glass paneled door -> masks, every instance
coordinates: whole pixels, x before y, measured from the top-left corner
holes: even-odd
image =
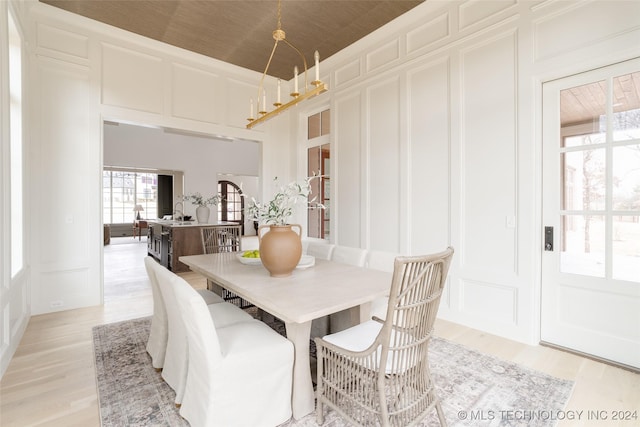
[[[542,258],[541,341],[553,344],[640,369],[640,59],[625,62],[547,83],[543,86],[543,254]]]

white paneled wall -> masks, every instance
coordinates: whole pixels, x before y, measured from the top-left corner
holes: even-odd
[[[151,113],[162,114],[164,107],[164,93],[163,59],[157,55],[151,55],[134,50],[112,45],[104,42],[101,47],[101,66],[102,71],[101,88],[101,103],[105,105],[120,107]]]
[[[451,185],[450,175],[451,125],[449,60],[445,56],[442,60],[427,63],[407,72],[408,138],[408,199],[407,220],[410,225],[407,245],[412,253],[434,253],[439,251],[451,241],[450,232],[450,207]]]
[[[225,107],[217,100],[226,98],[224,87],[219,76],[214,73],[179,64],[173,64],[171,68],[172,78],[171,83],[173,99],[171,115],[175,117],[190,119],[213,123],[223,123]]]
[[[101,300],[100,269],[99,221],[95,217],[101,196],[96,187],[101,175],[94,165],[99,164],[101,145],[89,143],[95,138],[98,122],[92,121],[87,112],[95,110],[94,92],[91,87],[89,69],[84,66],[41,56],[34,61],[34,72],[39,77],[33,87],[38,100],[33,106],[33,121],[30,164],[32,189],[31,216],[31,255],[33,292],[32,297],[32,310],[34,314],[99,304]]]
[[[340,117],[340,120],[332,120],[332,131],[335,141],[332,153],[336,167],[333,168],[332,181],[341,182],[340,186],[333,186],[336,202],[332,207],[332,234],[336,233],[344,246],[357,247],[362,247],[362,237],[366,232],[362,225],[367,209],[362,204],[364,191],[362,162],[364,158],[364,149],[361,143],[361,94],[352,94],[352,95],[336,99],[332,112],[333,117]],[[347,212],[350,214],[336,215],[338,206],[340,212]]]
[[[398,251],[399,245],[401,220],[400,215],[401,170],[400,165],[400,155],[402,148],[401,128],[400,103],[400,82],[397,76],[392,77],[375,83],[366,89],[366,125],[367,129],[365,142],[367,159],[367,168],[368,181],[364,187],[370,190],[368,195],[369,203],[367,209],[369,227],[367,231],[369,243],[369,247],[373,250],[381,250]],[[376,52],[387,56],[386,50],[380,50]],[[338,117],[338,121],[343,119]]]
[[[436,252],[451,244],[457,249],[440,315],[448,319],[526,342],[537,342],[539,328],[537,308],[539,299],[540,219],[539,155],[541,147],[538,135],[541,84],[545,80],[594,68],[627,57],[640,54],[640,27],[627,16],[640,13],[638,2],[535,2],[515,1],[490,1],[426,2],[372,35],[327,60],[324,69],[332,69],[332,132],[337,173],[331,177],[338,198],[332,206],[332,220],[337,224],[332,243],[365,248],[371,250],[414,254]],[[360,191],[359,211],[352,197]],[[597,17],[610,16],[606,25]],[[598,20],[597,31],[588,30]],[[600,55],[608,45],[607,58]],[[573,34],[563,34],[570,27]]]

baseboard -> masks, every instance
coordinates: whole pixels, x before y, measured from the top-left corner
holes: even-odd
[[[640,373],[640,369],[635,367],[600,357],[562,346],[544,341],[540,341],[540,345],[562,351],[582,357],[598,362],[602,363],[622,369],[635,373]]]

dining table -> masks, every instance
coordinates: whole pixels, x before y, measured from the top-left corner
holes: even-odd
[[[391,283],[391,273],[336,262],[303,255],[297,268],[287,277],[272,277],[257,258],[252,261],[243,258],[241,252],[222,253],[182,256],[178,259],[192,270],[243,298],[268,313],[284,321],[287,337],[293,344],[295,353],[292,392],[292,416],[297,420],[314,411],[314,396],[309,348],[312,320],[348,309],[353,324],[370,319],[371,301],[389,294]]]

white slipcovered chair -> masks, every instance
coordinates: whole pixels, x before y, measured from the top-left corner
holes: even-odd
[[[402,427],[416,424],[435,408],[441,425],[447,425],[429,370],[428,348],[442,293],[453,254],[453,247],[442,252],[426,256],[397,257],[395,261],[386,320],[376,318],[335,334],[315,339],[317,350],[317,420],[321,426],[324,421],[324,405],[329,406],[352,424],[362,426],[393,426]]]
[[[303,253],[313,256],[319,259],[330,260],[333,251],[335,246],[334,244],[327,243],[323,241],[305,240],[303,243]]]
[[[189,367],[184,399],[179,413],[193,426],[251,427],[272,427],[283,423],[291,417],[291,400],[294,351],[292,343],[258,320],[221,327],[211,317],[205,305],[189,287],[175,286],[176,297],[184,319],[189,349]]]
[[[152,366],[157,369],[163,369],[168,337],[168,326],[167,315],[164,301],[158,283],[156,271],[160,269],[165,269],[160,264],[148,255],[144,260],[145,266],[151,285],[153,301],[153,312],[150,333],[147,343],[146,349],[152,360]],[[223,302],[222,298],[210,291],[206,290],[198,290],[197,292],[201,295],[207,304]]]
[[[154,267],[157,263],[152,257],[148,256],[144,259],[146,271],[151,285],[153,302],[153,314],[151,320],[150,332],[146,347],[146,351],[150,356],[152,360],[152,366],[158,370],[162,368],[164,363],[168,333],[167,315],[163,299],[159,287]]]
[[[333,261],[360,267],[364,267],[365,265],[367,254],[367,250],[365,249],[336,245],[331,254],[331,260]],[[331,333],[334,333],[346,329],[359,323],[359,309],[348,309],[329,315],[329,329]]]
[[[366,262],[365,264],[366,268],[382,271],[389,272],[393,272],[394,268],[394,264],[395,258],[400,254],[392,252],[372,250],[368,252]]]
[[[330,244],[324,241],[308,240],[302,240],[303,248],[303,253],[307,255],[313,256],[318,259],[330,260],[335,246],[334,244]],[[329,332],[329,316],[312,320],[311,333],[311,338],[320,337]]]
[[[364,268],[367,257],[367,253],[368,253],[366,249],[358,248],[336,245],[331,253],[331,260],[337,262],[362,267]]]
[[[223,326],[241,322],[254,321],[252,316],[233,305],[225,302],[219,302],[207,305],[202,296],[183,279],[165,268],[156,271],[158,283],[165,305],[168,323],[168,335],[162,376],[165,381],[176,393],[175,402],[178,405],[182,403],[189,366],[188,361],[188,348],[185,327],[183,320],[184,316],[177,304],[175,292],[177,288],[186,287],[193,291],[207,309],[210,317],[214,319],[217,325]]]

